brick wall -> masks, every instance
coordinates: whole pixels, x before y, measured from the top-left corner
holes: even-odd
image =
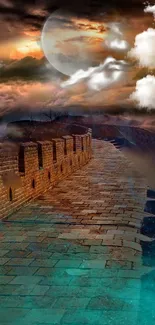
[[[45,191],[54,186],[65,177],[84,165],[90,160],[92,151],[91,146],[91,142],[92,134],[91,129],[88,129],[87,133],[83,135],[63,136],[65,137],[50,140],[52,141],[35,142],[23,143],[19,144],[15,150],[9,152],[4,150],[2,146],[0,150],[0,219],[12,213],[27,201],[36,197]]]

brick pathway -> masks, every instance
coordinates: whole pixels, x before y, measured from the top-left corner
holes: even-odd
[[[94,156],[90,163],[63,181],[56,187],[27,205],[4,221],[0,225],[0,324],[27,325],[47,324],[76,325],[149,325],[153,325],[143,312],[143,304],[142,277],[149,272],[151,268],[143,266],[141,241],[151,242],[152,239],[140,233],[142,219],[148,215],[143,212],[146,199],[146,190],[145,180],[135,173],[130,183],[132,164],[128,162],[120,151],[115,148],[112,144],[94,139],[93,144]],[[149,307],[152,300],[152,295],[147,303]]]

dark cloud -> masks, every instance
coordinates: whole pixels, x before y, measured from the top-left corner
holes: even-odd
[[[0,71],[0,82],[3,82],[8,80],[25,79],[29,80],[30,79],[39,79],[40,75],[41,67],[43,66],[42,61],[31,57],[26,57],[22,59],[17,61],[14,61],[3,66]]]
[[[2,83],[9,80],[9,81],[16,80],[25,80],[30,81],[34,80],[43,81],[47,81],[48,79],[61,78],[63,77],[63,75],[53,68],[47,64],[46,60],[43,58],[39,60],[29,56],[26,57],[20,60],[15,60],[11,62],[9,62],[1,67],[0,72],[0,83]]]
[[[93,17],[94,15],[103,13],[109,14],[113,12],[128,13],[134,15],[140,12],[143,12],[144,6],[144,2],[141,0],[133,0],[129,1],[121,0],[108,0],[110,1],[104,0],[78,0],[77,2],[73,2],[72,0],[60,0],[55,1],[60,8],[62,7],[67,10],[67,9],[74,13],[76,13],[80,14],[83,16],[89,15],[87,16]],[[52,9],[51,2],[52,1],[46,1],[48,10]],[[149,2],[150,4],[154,4],[154,0],[150,0]]]
[[[137,11],[140,11],[144,9],[144,4],[142,0],[132,0],[128,1],[120,0],[112,0],[108,1],[104,0],[78,0],[77,2],[70,0],[52,0],[54,1],[49,0],[39,1],[27,0],[24,2],[20,0],[2,0],[0,3],[0,7],[1,15],[9,16],[9,15],[27,20],[32,19],[38,19],[39,22],[43,20],[43,17],[41,13],[39,15],[39,9],[44,9],[49,14],[58,9],[62,9],[71,11],[71,12],[80,14],[84,16],[87,14],[91,16],[102,11],[109,13],[113,11],[127,12],[132,12],[133,16]],[[154,0],[149,0],[150,4],[154,4]],[[37,8],[37,14],[34,13]]]
[[[55,16],[53,13],[52,17],[49,17],[49,22],[51,19],[52,23],[52,28],[55,24],[56,26],[56,27],[61,24],[66,27],[67,26],[73,25],[73,23],[67,16],[65,17],[59,16],[57,13],[57,11]]]
[[[16,38],[20,37],[20,32],[26,28],[32,30],[41,31],[44,23],[48,16],[58,9],[60,9],[65,12],[71,12],[72,15],[77,15],[86,18],[88,17],[90,20],[97,19],[103,21],[108,20],[109,15],[114,14],[114,16],[118,14],[124,14],[132,16],[144,14],[144,5],[142,0],[133,0],[129,1],[121,0],[80,0],[76,1],[68,0],[41,0],[37,1],[29,0],[21,1],[23,0],[0,0],[0,30],[1,28],[0,39],[3,40],[7,40],[10,38]],[[65,24],[65,28],[70,27],[71,21],[64,18],[63,22],[61,17],[61,22]],[[154,4],[153,1],[155,0],[150,0],[150,4]]]
[[[88,36],[76,36],[78,37],[74,37],[64,40],[64,43],[73,42],[83,42],[88,41],[90,37]]]
[[[128,1],[122,0],[80,0],[76,1],[70,0],[38,0],[34,1],[30,0],[0,0],[0,41],[7,42],[15,38],[27,37],[25,31],[34,32],[35,36],[39,39],[39,34],[47,17],[51,15],[55,10],[59,9],[63,12],[71,12],[71,16],[78,15],[78,17],[88,18],[92,21],[96,19],[106,22],[111,16],[117,19],[119,14],[121,19],[130,16],[128,20],[131,26],[132,33],[137,33],[140,24],[144,30],[143,16],[148,17],[144,12],[144,4],[142,0],[132,0]],[[104,105],[108,113],[110,109],[117,112],[124,111],[131,108],[123,107],[119,102],[118,98],[113,95],[113,91],[107,94],[99,94],[93,99],[88,95],[80,94],[78,99],[78,94],[68,95],[64,98],[51,84],[46,86],[42,83],[56,77],[59,79],[63,77],[62,74],[57,71],[52,67],[46,66],[47,62],[43,59],[39,60],[31,57],[27,57],[21,60],[9,62],[0,68],[0,84],[1,88],[0,99],[0,116],[5,112],[15,110],[16,106],[25,107],[32,105],[37,108],[50,106],[50,108],[55,106],[57,108],[60,98],[62,107],[71,103],[70,111],[74,110],[73,104],[77,112],[77,105],[89,102],[89,107],[92,103],[92,109],[97,109],[98,102],[101,103],[101,111]],[[60,18],[66,28],[72,24],[71,19]],[[103,60],[104,56],[109,54],[106,52],[98,54],[98,61]],[[70,63],[73,57],[61,57],[62,53],[58,59],[68,60]],[[33,88],[35,95],[35,100],[30,94]],[[45,94],[47,98],[44,100],[39,98],[40,92],[43,98]],[[140,22],[136,19],[140,15]],[[137,22],[133,25],[133,19]],[[9,87],[9,81],[13,83]],[[153,0],[149,4],[154,4]],[[113,104],[118,101],[118,105]],[[29,33],[28,38],[32,37]],[[127,89],[128,94],[130,90]],[[83,27],[81,23],[81,28]]]

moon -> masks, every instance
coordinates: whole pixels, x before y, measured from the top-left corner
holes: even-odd
[[[78,70],[80,69],[87,70],[93,63],[94,58],[92,54],[92,49],[94,45],[90,45],[90,38],[92,43],[92,37],[99,37],[98,33],[94,28],[94,32],[90,22],[82,21],[76,17],[74,17],[69,13],[62,13],[61,11],[57,10],[47,19],[43,27],[41,35],[41,45],[45,56],[51,65],[57,70],[65,75],[70,76]]]

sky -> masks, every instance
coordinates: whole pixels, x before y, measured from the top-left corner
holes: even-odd
[[[111,0],[107,1],[97,0],[78,0],[76,3],[70,0],[43,0],[38,1],[0,0],[0,112],[0,117],[18,111],[25,113],[32,111],[63,110],[72,109],[75,113],[81,107],[88,112],[99,108],[104,112],[123,111],[139,111],[143,109],[149,111],[154,109],[154,98],[155,88],[154,75],[155,67],[153,62],[155,53],[153,48],[155,37],[153,9],[149,10],[154,4],[153,0],[146,4],[139,0],[133,0],[128,2],[121,0]],[[145,43],[148,42],[149,53],[145,53],[146,49]]]

